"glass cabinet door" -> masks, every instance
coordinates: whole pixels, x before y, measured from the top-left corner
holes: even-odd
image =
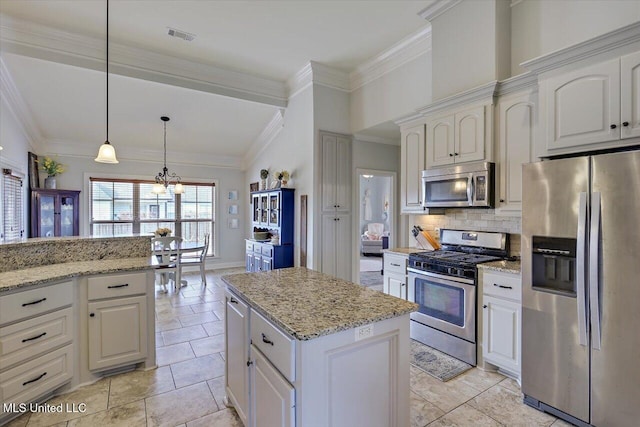
[[[268,195],[263,193],[260,197],[261,212],[260,223],[265,224],[269,223],[268,222],[268,214],[269,210],[268,199]]]
[[[61,196],[60,201],[60,236],[74,236],[74,221],[75,213],[74,198],[69,196]]]
[[[49,195],[41,195],[40,198],[39,227],[40,229],[40,237],[51,237],[55,236],[55,196]]]
[[[275,227],[279,226],[280,220],[279,222],[280,216],[280,193],[269,193],[269,226],[273,226]]]
[[[261,208],[259,199],[260,199],[259,195],[252,195],[252,199],[253,215],[252,220],[255,224],[260,222],[260,212]]]

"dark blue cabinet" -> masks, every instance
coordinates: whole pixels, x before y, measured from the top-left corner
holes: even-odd
[[[294,189],[282,188],[255,192],[251,192],[252,208],[252,227],[267,229],[272,233],[279,235],[279,244],[274,245],[267,241],[257,241],[253,239],[246,239],[246,271],[264,271],[281,268],[292,267],[294,263],[293,241],[294,237]]]

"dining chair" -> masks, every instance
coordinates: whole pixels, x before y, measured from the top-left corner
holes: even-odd
[[[206,281],[205,268],[205,262],[210,240],[210,233],[206,233],[204,237],[204,246],[202,250],[199,254],[195,255],[191,255],[185,254],[181,257],[180,262],[180,270],[184,267],[195,266],[199,266],[200,270],[201,277],[202,283],[205,287],[207,285]]]
[[[160,283],[163,287],[163,293],[167,293],[167,282],[171,279],[174,285],[174,291],[180,288],[180,245],[182,238],[174,236],[170,237],[155,237],[151,239],[152,249],[152,254],[156,259],[155,270],[156,268],[156,275],[160,275]]]

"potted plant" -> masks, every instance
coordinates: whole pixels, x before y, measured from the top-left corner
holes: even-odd
[[[266,182],[267,184],[267,180],[269,173],[268,169],[261,169],[260,173],[261,181],[261,189],[263,190],[267,189]]]
[[[38,160],[40,164],[40,168],[48,174],[47,178],[45,178],[45,188],[50,189],[56,189],[56,181],[55,176],[64,172],[65,170],[64,165],[49,157],[45,157],[42,161]]]
[[[290,179],[290,175],[288,171],[287,170],[283,170],[279,172],[278,173],[277,177],[281,184],[281,187],[286,187],[289,179]]]
[[[156,237],[167,237],[171,235],[171,230],[170,228],[162,227],[156,230],[154,234],[155,234]]]

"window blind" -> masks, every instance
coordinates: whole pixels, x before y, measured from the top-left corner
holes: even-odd
[[[3,173],[3,231],[1,237],[5,240],[11,240],[18,239],[24,236],[23,211],[22,179],[12,175],[5,170]]]

